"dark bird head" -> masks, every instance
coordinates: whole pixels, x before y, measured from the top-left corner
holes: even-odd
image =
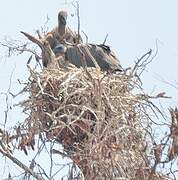
[[[53,50],[53,52],[56,54],[54,55],[61,54],[65,54],[67,48],[62,44],[60,44],[56,45],[56,46]]]
[[[67,21],[66,23],[67,19],[67,12],[65,11],[60,11],[58,14],[58,23],[62,25],[66,25]]]

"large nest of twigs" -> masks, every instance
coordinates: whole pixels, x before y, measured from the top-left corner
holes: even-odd
[[[34,134],[45,133],[46,139],[51,140],[55,140],[63,145],[65,151],[68,155],[80,168],[86,179],[114,179],[118,178],[129,179],[167,179],[156,172],[151,168],[151,162],[146,153],[151,153],[150,148],[145,144],[146,132],[145,128],[149,122],[149,117],[146,111],[147,107],[151,106],[148,101],[149,97],[142,94],[134,93],[134,88],[137,87],[135,77],[126,73],[112,74],[99,71],[96,69],[82,69],[73,68],[68,70],[60,69],[49,70],[45,69],[40,73],[32,71],[29,67],[30,75],[29,82],[25,90],[30,94],[28,100],[21,103],[25,111],[30,113],[24,125],[29,133],[29,137],[25,137],[26,143],[21,143],[21,149],[26,150],[26,146],[34,147]]]

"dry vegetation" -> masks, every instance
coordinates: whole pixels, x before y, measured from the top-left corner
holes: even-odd
[[[111,73],[103,72],[95,68],[82,68],[78,69],[73,67],[51,69],[45,68],[40,72],[32,69],[27,65],[30,75],[26,84],[22,92],[28,94],[28,98],[19,104],[28,115],[24,122],[17,127],[14,127],[14,134],[10,134],[5,130],[1,130],[0,148],[0,152],[22,168],[26,173],[31,175],[37,179],[45,179],[44,174],[37,172],[32,168],[26,166],[15,157],[13,155],[7,147],[15,140],[18,142],[17,149],[22,150],[27,156],[29,151],[34,149],[37,142],[37,138],[43,137],[43,142],[50,141],[54,141],[62,145],[67,156],[80,168],[81,172],[76,178],[82,180],[82,172],[86,180],[94,179],[95,180],[109,179],[148,180],[166,180],[171,173],[174,178],[174,173],[171,168],[169,173],[165,175],[157,171],[157,166],[161,164],[163,165],[176,159],[178,152],[177,138],[178,136],[178,113],[177,109],[170,109],[172,122],[166,125],[171,130],[162,139],[157,145],[153,135],[151,123],[154,123],[156,115],[164,116],[162,113],[152,101],[153,99],[166,98],[165,93],[160,93],[154,96],[151,96],[144,93],[141,87],[140,75],[150,61],[151,50],[137,61],[133,68],[119,73]],[[54,149],[53,148],[52,153],[58,153],[62,155],[64,153]],[[74,179],[72,172],[67,179]],[[20,49],[20,53],[26,51],[26,49]],[[14,50],[18,51],[18,46]]]
[[[148,130],[150,126],[151,117],[148,112],[156,113],[157,109],[151,101],[152,98],[166,97],[161,93],[153,97],[143,94],[138,84],[138,78],[130,73],[126,72],[115,74],[105,73],[93,68],[89,69],[82,69],[72,68],[67,70],[63,69],[44,69],[41,73],[33,71],[28,65],[30,74],[29,81],[24,91],[29,94],[29,98],[19,104],[24,108],[24,112],[31,113],[23,124],[16,129],[19,142],[19,148],[28,154],[29,147],[34,150],[35,142],[35,135],[45,134],[45,139],[54,140],[63,145],[64,149],[67,154],[80,168],[86,179],[138,179],[142,180],[151,179],[168,179],[164,176],[155,172],[158,159],[162,154],[157,154],[153,150],[155,147]],[[60,153],[54,149],[52,153]],[[23,135],[21,132],[23,129]]]

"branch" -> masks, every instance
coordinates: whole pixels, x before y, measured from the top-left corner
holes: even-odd
[[[142,57],[137,60],[137,62],[135,64],[134,68],[132,69],[132,73],[131,74],[134,74],[135,71],[136,71],[137,68],[143,66],[143,63],[146,62],[149,58],[151,56],[151,53],[152,53],[152,49],[151,49],[148,52],[141,56]],[[141,63],[142,60],[144,60],[144,61]],[[147,58],[144,60],[144,58]],[[141,63],[141,64],[140,63]]]
[[[81,43],[80,42],[80,15],[79,6],[79,2],[77,1],[74,3],[71,4],[76,8],[77,14],[78,28],[78,32],[77,33],[78,37],[77,40],[77,44]],[[75,4],[76,2],[76,6]]]
[[[1,145],[0,152],[1,153],[5,156],[9,158],[10,160],[21,168],[26,172],[30,174],[35,178],[38,180],[43,180],[43,178],[29,168],[15,157],[10,154],[6,149],[2,141],[0,141],[0,147]]]
[[[108,34],[106,34],[106,36],[102,44],[104,45],[105,44],[108,37]]]
[[[36,44],[41,48],[42,52],[42,61],[44,66],[50,68],[56,68],[57,65],[58,67],[58,65],[55,55],[52,50],[47,40],[43,39],[40,39],[36,38],[29,34],[22,31],[21,32],[22,34],[26,36],[29,40]]]
[[[32,50],[28,48],[27,47],[27,43],[20,45],[10,42],[9,43],[6,39],[4,43],[0,42],[0,45],[8,49],[8,55],[6,56],[10,57],[14,52],[18,52],[18,54],[22,54],[25,50],[25,52],[29,52],[33,54],[39,58],[40,59],[42,58],[37,54],[38,53],[34,51],[36,50]]]
[[[86,44],[88,44],[88,38],[87,34],[83,31],[81,32],[85,35],[86,39]]]
[[[36,44],[42,49],[43,49],[43,43],[38,39],[34,37],[29,34],[22,31],[21,32],[22,34],[26,36],[29,40]]]

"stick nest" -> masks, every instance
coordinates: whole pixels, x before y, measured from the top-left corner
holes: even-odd
[[[137,88],[135,77],[124,73],[118,74],[111,74],[99,71],[95,69],[72,68],[67,70],[65,69],[55,69],[51,70],[45,69],[40,73],[34,71],[29,68],[30,74],[29,82],[24,90],[29,93],[29,99],[20,103],[24,107],[24,111],[30,113],[23,126],[27,129],[28,135],[22,138],[20,146],[25,152],[27,146],[34,147],[34,135],[44,133],[46,139],[56,141],[63,145],[65,151],[68,155],[80,168],[86,179],[115,179],[119,178],[128,179],[166,179],[166,178],[152,171],[151,164],[148,157],[148,153],[150,149],[146,145],[146,127],[149,122],[149,118],[145,109],[149,106],[148,97],[140,93],[136,94],[135,86]]]

